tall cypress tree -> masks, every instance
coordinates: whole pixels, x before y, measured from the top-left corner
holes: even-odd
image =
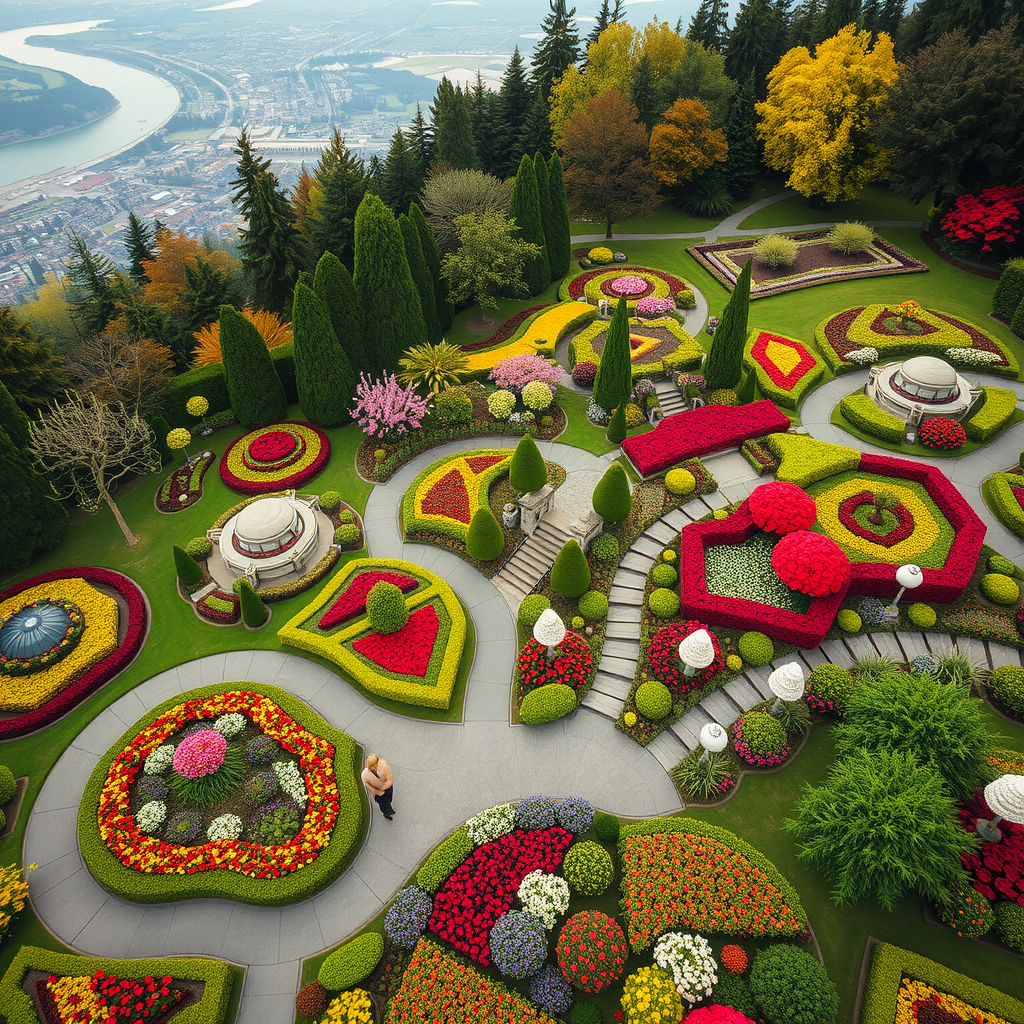
[[[125,232],[124,244],[129,258],[129,276],[138,284],[145,284],[148,280],[142,266],[143,262],[152,261],[156,258],[157,248],[152,229],[144,222],[139,220],[134,213],[130,211]]]
[[[364,313],[364,321],[377,341],[368,352],[374,375],[395,371],[400,352],[412,346],[426,342],[427,334],[420,301],[409,266],[401,231],[393,214],[378,196],[367,193],[360,205],[355,218],[355,264],[353,283]]]
[[[571,238],[568,208],[563,176],[561,160],[558,153],[553,153],[548,163],[554,243],[548,254],[552,279],[562,278],[568,273],[571,261]]]
[[[742,355],[747,336],[751,271],[752,262],[748,260],[741,273],[713,337],[711,350],[705,364],[704,375],[709,389],[734,388],[739,384],[742,373]]]
[[[527,79],[521,54],[517,45],[502,77],[500,93],[499,149],[501,177],[510,177],[514,175],[524,153],[520,141],[531,103],[532,91]]]
[[[382,177],[381,197],[396,215],[406,213],[411,202],[415,199],[423,185],[423,170],[415,153],[411,148],[404,132],[399,128],[393,135],[384,167]]]
[[[417,229],[408,215],[402,213],[398,220],[410,269],[420,300],[428,341],[435,344],[441,340],[442,332],[437,315],[434,285],[424,254]]]
[[[437,89],[434,103],[430,108],[433,121],[434,145],[434,163],[447,164],[456,169],[473,169],[478,163],[472,127],[472,116],[468,93],[464,94],[459,86],[454,86],[444,75]]]
[[[255,326],[230,305],[222,305],[220,309],[219,323],[222,359],[228,392],[234,414],[242,426],[250,429],[283,419],[287,412],[287,402],[284,389],[265,343]]]
[[[553,82],[561,76],[569,65],[577,62],[580,55],[579,38],[575,20],[576,8],[567,11],[565,0],[549,0],[550,13],[543,19],[541,26],[543,37],[535,48],[533,58],[533,77],[540,90],[542,99],[547,100]]]
[[[355,393],[356,377],[352,366],[335,333],[327,307],[311,288],[300,282],[296,285],[292,313],[296,385],[300,407],[305,418],[318,426],[337,427],[349,421],[349,409]]]
[[[593,401],[605,411],[610,411],[627,401],[632,390],[628,314],[626,300],[620,297],[606,335],[605,345],[601,354],[593,390]]]
[[[537,178],[533,159],[523,154],[513,183],[509,211],[509,215],[519,227],[521,239],[541,246],[540,254],[527,260],[524,269],[524,280],[531,295],[537,295],[551,283],[551,274],[542,222]]]
[[[349,270],[332,252],[324,254],[318,262],[312,288],[327,308],[336,337],[344,350],[355,374],[370,371],[371,367],[367,353],[368,341],[361,305],[357,298]]]
[[[728,15],[728,0],[702,0],[689,25],[686,37],[692,41],[702,43],[708,50],[709,48],[723,53],[728,35],[727,23]]]
[[[435,309],[442,335],[451,328],[454,317],[454,307],[448,296],[448,285],[440,273],[441,262],[439,250],[432,231],[427,223],[421,207],[416,203],[411,203],[409,216],[418,233],[425,262],[434,285]]]
[[[725,127],[725,132],[728,145],[728,155],[724,170],[728,192],[733,198],[742,199],[750,195],[756,182],[759,166],[756,133],[755,93],[753,73],[741,85],[732,101]]]
[[[547,159],[539,151],[534,158],[534,164],[537,181],[542,226],[550,271],[552,262],[550,254],[556,243],[554,217],[551,199],[551,193]],[[553,279],[553,270],[551,270],[551,279]]]
[[[312,256],[315,262],[328,250],[333,253],[350,269],[353,262],[353,241],[355,213],[370,183],[368,171],[364,163],[349,150],[342,135],[335,129],[331,143],[323,152],[314,173],[314,181],[311,190],[316,197],[310,232]]]

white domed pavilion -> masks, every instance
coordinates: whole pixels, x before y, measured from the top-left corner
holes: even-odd
[[[319,545],[319,527],[314,507],[294,497],[273,496],[259,499],[244,507],[226,523],[218,539],[219,551],[227,567],[237,576],[253,572],[260,581],[303,572]]]
[[[879,407],[906,420],[913,415],[920,419],[941,416],[961,420],[981,394],[981,389],[974,387],[947,362],[935,356],[921,355],[871,368],[865,391]]]

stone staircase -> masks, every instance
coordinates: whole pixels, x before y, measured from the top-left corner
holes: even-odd
[[[502,595],[514,614],[518,613],[519,604],[534,588],[551,566],[562,547],[571,537],[570,528],[572,517],[559,509],[553,508],[542,517],[534,534],[526,538],[491,581]]]
[[[665,416],[688,410],[688,406],[683,396],[672,381],[665,379],[655,381],[655,388],[661,408]]]

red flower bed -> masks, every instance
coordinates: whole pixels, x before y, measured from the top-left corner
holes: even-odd
[[[372,633],[353,642],[352,649],[387,671],[423,678],[426,674],[437,637],[439,625],[436,609],[430,604],[411,613],[404,627],[391,634]]]
[[[806,530],[799,530],[785,535],[774,548],[772,554],[772,565],[781,580],[790,588],[813,597],[826,597],[847,589],[851,572],[848,558],[839,546],[827,536]]]
[[[1024,906],[1024,826],[1004,821],[998,826],[1003,838],[999,843],[981,843],[976,853],[963,855],[962,862],[964,867],[972,877],[972,886],[988,899],[1010,901]],[[992,819],[994,815],[980,791],[957,812],[965,831],[975,832],[977,818]]]
[[[248,448],[248,453],[255,462],[266,463],[277,462],[293,454],[299,446],[300,439],[285,430],[276,430],[259,436],[251,442]]]
[[[357,574],[340,596],[335,600],[328,611],[322,616],[317,625],[320,630],[327,631],[344,622],[366,612],[366,599],[373,586],[379,582],[388,582],[398,587],[404,594],[414,590],[418,585],[418,581],[414,578],[404,574],[382,571],[371,571]]]
[[[806,348],[792,339],[760,331],[751,349],[751,356],[766,373],[772,383],[782,390],[791,391],[799,382],[804,375],[814,368],[816,361]],[[767,354],[767,347],[770,341],[794,350],[799,355],[799,361],[788,373],[784,373],[780,368]]]
[[[652,677],[666,685],[677,698],[724,670],[724,657],[716,634],[700,621],[685,621],[667,626],[655,633],[648,645],[646,656],[648,670]],[[679,659],[679,645],[682,640],[699,629],[706,629],[711,637],[715,656],[711,664],[705,669],[690,677],[684,676]]]
[[[843,526],[856,535],[887,548],[901,542],[910,536],[914,528],[913,516],[901,503],[887,510],[898,520],[895,526],[888,534],[876,533],[864,526],[855,518],[854,513],[858,508],[874,504],[874,493],[865,490],[844,500],[839,506],[838,517]]]
[[[766,531],[782,535],[798,530],[808,530],[816,521],[816,504],[814,499],[797,485],[782,481],[760,484],[750,494],[747,503],[751,517],[758,527]]]
[[[191,991],[174,987],[174,980],[171,976],[135,978],[124,978],[98,970],[90,978],[88,988],[95,996],[88,1006],[84,996],[70,993],[65,987],[68,982],[75,984],[80,976],[64,977],[52,974],[35,982],[34,987],[45,1024],[72,1024],[76,1022],[104,1024],[116,1024],[123,1021],[134,1024],[165,1019],[191,1003],[195,997]],[[72,1013],[66,1018],[58,1005],[58,998],[65,1011]],[[93,1016],[96,1007],[100,1007],[102,1018]]]
[[[532,638],[526,642],[519,656],[518,665],[521,687],[523,692],[551,683],[559,683],[567,685],[578,691],[588,679],[593,667],[593,660],[589,646],[583,638],[571,630],[567,630],[562,643],[557,646],[555,660],[549,662],[546,655],[547,649]]]
[[[1024,196],[1024,188],[1001,185],[983,190],[979,195],[962,195],[958,197],[952,209],[943,217],[942,230],[947,237],[972,245],[979,245],[982,252],[993,251],[993,244],[1013,245],[1020,232],[1019,224]]]
[[[923,423],[920,429],[919,436],[922,443],[927,447],[943,450],[952,450],[960,447],[966,442],[966,432],[962,424],[955,420],[945,417],[933,417]]]
[[[316,476],[325,468],[330,457],[330,443],[328,437],[320,428],[306,422],[285,420],[277,424],[284,429],[254,435],[255,431],[242,435],[225,450],[221,457],[219,471],[222,479],[229,488],[245,495],[253,495],[299,487]],[[250,456],[250,447],[263,437],[281,432],[293,433],[288,427],[295,427],[294,434],[298,438],[296,451],[276,464],[259,462]],[[289,473],[285,471],[294,466]]]
[[[452,519],[468,526],[471,521],[470,500],[465,482],[461,473],[456,469],[452,469],[432,485],[422,501],[422,512],[427,515],[437,515]]]
[[[600,911],[582,911],[569,918],[563,926],[556,945],[556,956],[564,978],[575,988],[588,993],[596,993],[619,980],[623,975],[629,951],[624,931],[614,919]]]
[[[764,400],[740,406],[707,406],[670,415],[660,421],[653,432],[629,437],[622,442],[622,449],[641,476],[645,477],[669,468],[685,460],[740,445],[743,441],[768,434],[788,431],[791,422],[770,400]]]
[[[127,606],[128,614],[127,632],[123,640],[112,654],[98,663],[55,697],[37,709],[0,720],[0,740],[20,736],[49,724],[66,713],[123,670],[133,661],[144,643],[148,632],[149,618],[146,601],[142,591],[129,577],[110,570],[94,567],[70,567],[34,576],[0,592],[0,600],[5,600],[39,584],[58,580],[80,578],[91,584],[113,589]]]
[[[516,831],[480,846],[456,869],[436,895],[429,925],[430,930],[478,963],[487,967],[491,963],[489,933],[495,922],[512,907],[520,884],[529,873],[538,869],[550,874],[558,869],[572,840],[572,834],[558,826],[544,830]]]

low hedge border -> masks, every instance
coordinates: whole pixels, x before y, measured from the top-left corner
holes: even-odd
[[[1012,487],[1024,488],[1024,476],[1008,473],[996,473],[985,482],[982,491],[988,505],[999,521],[1016,536],[1024,539],[1024,510],[1013,492]]]
[[[964,426],[968,439],[978,442],[985,442],[1004,427],[1016,410],[1017,402],[1016,393],[1008,389],[993,387],[983,387],[983,404],[969,419],[964,421]]]
[[[859,1024],[892,1024],[896,1006],[897,995],[903,978],[909,978],[923,982],[989,1013],[996,1014],[1015,1024],[1024,1024],[1024,1003],[991,987],[916,953],[885,943],[880,943],[874,948],[870,970],[864,993]]]
[[[871,398],[862,392],[857,392],[840,400],[839,409],[843,416],[854,426],[868,434],[888,442],[898,444],[904,441],[906,430],[905,423],[898,417],[879,408]]]
[[[203,983],[204,987],[200,998],[174,1014],[175,1024],[221,1024],[228,1010],[233,984],[233,968],[226,962],[214,959],[173,957],[125,960],[106,957],[89,957],[55,951],[34,946],[21,946],[0,982],[0,1005],[10,1024],[42,1024],[35,1000],[24,991],[22,985],[25,975],[33,969],[64,977],[91,975],[99,970],[115,972],[124,977],[164,976]]]
[[[806,435],[775,433],[763,439],[765,446],[780,461],[775,473],[776,480],[793,483],[804,489],[811,484],[841,472],[855,469],[860,465],[861,452],[851,447],[824,442]]]
[[[100,758],[85,787],[78,815],[78,834],[81,853],[92,876],[105,889],[122,898],[136,902],[154,903],[197,898],[226,898],[267,906],[285,905],[309,898],[337,879],[358,851],[368,820],[368,801],[359,779],[362,763],[362,749],[352,738],[333,727],[301,700],[274,686],[241,682],[227,682],[189,690],[158,705],[124,733]],[[100,838],[97,817],[100,796],[112,760],[153,720],[172,707],[191,699],[215,695],[242,686],[275,701],[293,719],[335,746],[334,768],[339,794],[339,815],[328,846],[311,865],[275,879],[250,878],[228,871],[199,872],[191,875],[148,875],[123,866]]]

